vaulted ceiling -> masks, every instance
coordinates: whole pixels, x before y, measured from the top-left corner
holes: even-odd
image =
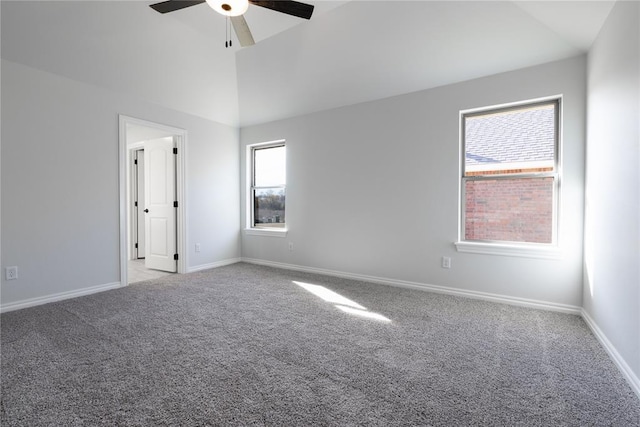
[[[255,46],[224,48],[226,20],[204,4],[163,15],[148,8],[154,1],[1,1],[1,58],[144,99],[153,103],[234,126],[244,126],[425,89],[575,56],[587,52],[613,5],[613,1],[306,1],[317,7],[310,22],[251,5],[245,16],[257,42]]]

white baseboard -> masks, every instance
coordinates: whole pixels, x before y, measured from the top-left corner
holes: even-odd
[[[587,312],[583,308],[580,314],[598,340],[608,353],[609,355],[630,385],[633,390],[640,399],[640,379],[634,373],[629,366],[606,336]]]
[[[192,267],[188,267],[187,272],[188,273],[209,269],[216,268],[237,263],[241,262],[243,260],[240,258],[234,258],[226,260],[211,263],[198,265]]]
[[[45,296],[28,299],[10,303],[0,305],[0,313],[12,311],[44,304],[88,295],[122,287],[119,281],[105,284],[98,285],[71,291],[63,292]]]
[[[111,283],[93,286],[77,290],[64,292],[45,296],[32,298],[10,303],[0,305],[0,313],[12,311],[44,304],[92,294],[109,290],[121,287],[120,281]],[[234,259],[225,260],[217,262],[188,268],[188,273],[207,269],[214,268],[241,262],[241,258],[232,258]]]
[[[577,315],[581,315],[581,307],[569,305],[529,299],[505,296],[501,295],[428,284],[363,275],[331,270],[282,263],[249,258],[242,258],[242,262],[291,270],[325,275],[369,282],[398,287],[414,289],[443,294],[452,295],[513,305],[571,314]]]

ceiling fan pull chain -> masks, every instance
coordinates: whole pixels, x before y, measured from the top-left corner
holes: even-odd
[[[225,25],[226,23],[225,30],[225,48],[228,48],[229,46],[229,36],[228,38],[229,30],[229,17],[226,17],[225,20]]]

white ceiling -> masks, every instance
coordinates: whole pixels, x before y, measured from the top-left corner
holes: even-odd
[[[3,1],[1,5],[1,52],[2,58],[144,99],[154,103],[226,124],[243,126],[434,87],[574,56],[587,51],[611,9],[613,1],[358,1],[307,1],[317,6],[312,19],[307,21],[252,5],[245,17],[258,44],[250,47],[225,49],[225,19],[203,4],[163,15],[148,8],[154,1]]]

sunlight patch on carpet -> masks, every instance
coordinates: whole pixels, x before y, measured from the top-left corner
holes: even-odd
[[[353,309],[355,308],[339,305],[336,304],[336,307],[345,312],[351,314],[363,317],[369,318],[386,322],[391,322],[391,320],[383,315],[365,310]]]
[[[292,282],[327,302],[331,303],[344,312],[362,317],[388,322],[391,322],[391,320],[380,314],[368,311],[367,308],[321,285],[317,285],[295,281]]]

